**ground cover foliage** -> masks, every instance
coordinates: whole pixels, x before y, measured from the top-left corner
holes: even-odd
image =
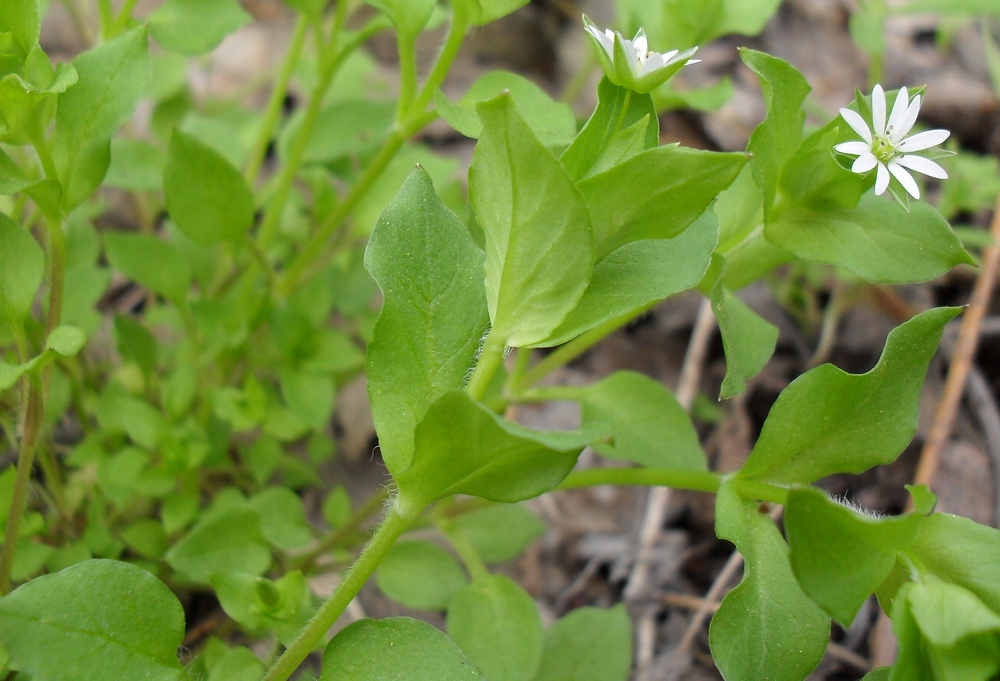
[[[723,103],[727,87],[675,90],[670,79],[698,57],[694,48],[724,34],[757,34],[778,9],[778,2],[618,2],[619,33],[580,19],[594,58],[580,67],[603,70],[593,111],[584,120],[522,76],[494,70],[453,100],[441,88],[467,35],[527,5],[525,0],[284,1],[297,14],[294,32],[264,110],[197,102],[187,83],[188,66],[252,19],[236,0],[168,0],[146,14],[135,1],[66,2],[92,46],[70,61],[52,62],[39,43],[47,1],[6,0],[0,8],[0,418],[5,466],[0,473],[0,676],[36,681],[103,679],[489,679],[493,681],[623,681],[633,672],[633,626],[625,606],[575,608],[547,625],[528,590],[494,567],[521,554],[546,528],[522,502],[562,489],[602,485],[666,486],[714,494],[716,535],[732,543],[745,560],[744,576],[715,612],[708,635],[714,662],[724,679],[804,679],[821,663],[835,623],[847,629],[873,594],[892,622],[900,655],[866,679],[990,679],[1000,672],[1000,531],[959,516],[934,512],[936,497],[925,485],[907,487],[911,510],[885,517],[832,498],[814,483],[892,463],[914,438],[924,376],[956,307],[926,308],[891,331],[876,366],[858,375],[821,363],[780,392],[745,463],[735,472],[713,472],[685,404],[649,375],[623,370],[592,384],[553,386],[543,379],[666,298],[693,290],[709,302],[725,346],[726,368],[719,398],[736,398],[772,357],[779,331],[735,295],[756,279],[825,268],[852,285],[918,283],[977,262],[942,214],[978,208],[996,177],[961,171],[981,162],[937,147],[947,134],[914,127],[925,91],[919,85],[886,92],[877,83],[888,11],[997,15],[993,2],[863,3],[851,19],[852,36],[873,59],[873,84],[833,118],[806,125],[810,83],[791,63],[745,47],[739,58],[758,77],[767,111],[743,152],[707,151],[661,141],[659,111]],[[330,426],[342,388],[363,372],[389,484],[360,502],[320,477],[336,454]],[[327,635],[367,582],[410,610],[444,614],[442,628],[411,617],[363,618]],[[476,143],[466,182],[418,136],[439,118]],[[579,429],[538,430],[506,418],[513,408],[552,401],[580,404]],[[398,49],[398,90],[377,97],[363,45],[390,32]],[[205,594],[219,602],[229,626],[186,649],[185,605]],[[964,178],[949,210],[931,205],[910,170],[938,179],[948,170]],[[135,203],[138,224],[111,228],[105,221],[114,191]],[[418,67],[417,42],[434,30],[443,42],[432,63]],[[296,114],[284,115],[291,83],[310,93]],[[332,594],[320,599],[310,585],[331,571],[340,577]],[[135,298],[115,315],[103,314],[110,290]],[[615,467],[576,468],[585,447]],[[1000,49],[990,53],[1000,83]]]

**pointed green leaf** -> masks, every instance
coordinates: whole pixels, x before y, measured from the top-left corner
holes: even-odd
[[[537,496],[555,487],[568,475],[583,447],[606,434],[601,424],[574,432],[534,431],[504,420],[470,397],[462,390],[446,394],[433,403],[416,429],[416,447],[412,467],[395,476],[402,498],[416,506],[422,507],[437,499],[454,494],[467,494],[510,503]]]
[[[30,312],[35,296],[44,276],[45,258],[43,251],[33,236],[5,215],[0,212],[0,319],[5,319],[14,323],[20,323]]]
[[[445,610],[454,595],[469,583],[465,573],[452,554],[439,546],[426,541],[400,541],[392,548],[381,563],[376,574],[376,583],[386,596],[410,608],[425,610]]]
[[[175,303],[186,299],[192,280],[192,273],[188,262],[177,247],[154,236],[115,232],[106,232],[104,236],[105,251],[111,265],[132,280]]]
[[[465,657],[453,641],[440,631],[428,624],[407,617],[397,617],[381,620],[363,619],[353,623],[337,634],[326,647],[320,681],[372,681],[376,679],[404,678],[408,681],[482,681],[483,676]]]
[[[589,282],[594,260],[593,241],[590,222],[584,199],[553,156],[537,139],[517,111],[510,96],[506,94],[476,106],[484,129],[473,158],[469,176],[469,194],[479,223],[486,235],[486,291],[494,337],[512,347],[524,346],[543,340],[559,325],[578,302]]]
[[[147,19],[152,37],[167,50],[190,56],[206,54],[216,47],[225,37],[250,22],[252,18],[241,6],[238,0],[169,0],[163,4]]]
[[[0,645],[10,653],[10,668],[27,673],[35,681],[106,681],[110,673],[114,678],[156,681],[177,681],[187,677],[176,658],[184,633],[184,614],[179,602],[166,586],[146,571],[127,563],[109,560],[87,560],[57,573],[36,578],[0,600]]]
[[[441,203],[426,172],[421,167],[414,171],[378,221],[366,251],[365,264],[381,288],[385,299],[368,348],[368,390],[383,459],[391,473],[398,474],[410,466],[413,458],[413,432],[431,403],[442,395],[463,385],[467,372],[474,363],[479,340],[488,323],[482,275],[484,256],[457,218]]]
[[[879,362],[870,372],[858,375],[848,374],[829,364],[814,368],[794,381],[781,394],[771,409],[758,441],[738,476],[780,483],[808,483],[834,473],[859,473],[873,466],[892,462],[906,446],[915,432],[919,395],[928,364],[935,351],[945,324],[960,312],[960,308],[937,308],[918,315],[891,332]]]
[[[167,207],[174,222],[192,241],[203,246],[211,246],[221,242],[235,243],[244,237],[253,223],[255,210],[253,194],[243,175],[222,156],[196,139],[178,130],[171,137],[164,174],[163,185]]]
[[[25,372],[32,368],[30,363],[18,365],[13,365],[6,363],[0,363],[0,392],[7,390],[13,387]]]
[[[49,335],[46,342],[46,349],[51,350],[63,356],[68,357],[75,356],[82,348],[86,344],[87,336],[83,331],[75,326],[64,325],[56,328]]]
[[[533,681],[627,681],[632,665],[632,625],[624,605],[620,604],[610,609],[584,607],[575,609],[551,625],[545,634],[541,663],[538,672]]]
[[[778,329],[751,310],[738,297],[723,286],[720,281],[712,291],[711,300],[712,309],[719,326],[725,353],[727,369],[720,392],[720,399],[728,399],[743,391],[748,380],[764,368],[774,351],[779,333]]]
[[[490,575],[476,579],[453,597],[447,613],[447,631],[469,660],[479,668],[490,681],[532,681],[541,659],[543,633],[540,616],[533,600],[521,587],[504,575]]]
[[[811,88],[801,74],[793,67],[781,59],[743,47],[740,51],[741,60],[759,77],[767,109],[767,118],[752,134],[747,149],[752,155],[751,165],[757,183],[764,195],[764,213],[766,219],[775,200],[778,177],[783,167],[799,146],[802,139],[802,128],[805,113],[800,109]]]
[[[830,635],[830,620],[811,599],[803,593],[792,572],[788,556],[788,547],[774,523],[754,502],[744,502],[730,485],[723,485],[718,494],[716,505],[716,530],[719,537],[733,542],[745,559],[744,575],[741,583],[726,596],[711,622],[709,640],[714,659],[725,679],[769,679],[773,681],[801,681],[815,668],[824,655]]]
[[[926,281],[942,274],[957,264],[975,264],[947,223],[934,208],[923,202],[913,202],[908,213],[895,202],[866,193],[854,209],[822,212],[795,209],[783,214],[778,221],[765,227],[765,236],[772,244],[791,251],[806,261],[838,265],[873,283],[902,283]]]

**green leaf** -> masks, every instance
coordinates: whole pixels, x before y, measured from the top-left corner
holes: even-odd
[[[441,116],[459,132],[467,137],[478,139],[482,135],[483,125],[476,111],[476,104],[495,98],[504,91],[508,92],[519,113],[540,142],[547,147],[562,147],[571,143],[576,135],[576,121],[572,111],[566,103],[555,101],[542,89],[530,81],[514,73],[498,70],[490,72],[478,79],[458,102],[452,103],[439,91],[435,93],[435,105]]]
[[[147,376],[151,376],[156,369],[158,354],[158,344],[153,335],[137,320],[125,315],[116,315],[114,322],[114,332],[119,353],[123,359],[134,361]]]
[[[444,395],[432,404],[416,429],[413,465],[395,477],[403,500],[419,508],[452,494],[467,494],[505,503],[511,503],[538,496],[559,484],[573,467],[582,448],[605,434],[602,423],[574,432],[534,431],[505,420],[474,400],[464,391],[453,391]]]
[[[627,681],[632,664],[632,631],[631,622],[623,604],[609,609],[586,607],[575,609],[551,625],[545,634],[541,663],[533,681]]]
[[[922,525],[917,541],[910,549],[910,553],[929,571],[942,580],[964,587],[974,594],[995,612],[1000,612],[1000,563],[996,560],[1000,547],[1000,530],[978,524],[966,518],[949,514],[936,513],[929,516]]]
[[[868,184],[866,177],[840,165],[832,152],[834,146],[842,129],[841,119],[837,119],[810,135],[785,165],[780,174],[778,185],[783,201],[802,208],[822,212],[853,209],[858,203]]]
[[[376,583],[386,596],[410,608],[425,610],[445,610],[454,595],[469,583],[465,573],[452,555],[441,547],[426,541],[402,541],[393,546],[380,565],[376,574]]]
[[[87,338],[86,334],[80,329],[76,327],[67,325],[63,325],[53,330],[49,335],[46,342],[46,349],[51,350],[60,355],[67,357],[75,356],[82,348],[85,345]]]
[[[474,362],[480,336],[488,323],[482,273],[484,257],[458,219],[438,199],[428,174],[421,167],[414,171],[378,221],[366,251],[364,263],[381,288],[385,300],[368,349],[368,390],[383,459],[394,476],[409,467],[413,459],[413,431],[435,399],[463,385],[467,372]]]
[[[4,151],[0,150],[0,195],[8,195],[17,193],[31,186],[34,182],[28,178],[20,168]]]
[[[750,309],[735,295],[723,286],[721,281],[712,290],[711,301],[712,309],[718,323],[724,346],[727,368],[720,392],[720,399],[728,399],[743,391],[748,380],[764,368],[774,351],[779,334],[779,330]]]
[[[469,177],[469,194],[478,222],[486,234],[486,291],[494,337],[512,347],[526,346],[543,340],[564,320],[580,299],[589,282],[594,261],[593,238],[584,199],[553,156],[535,137],[517,111],[508,94],[476,106],[485,129],[473,157]]]
[[[0,392],[7,390],[13,387],[25,372],[30,369],[30,364],[12,365],[5,363],[0,363]]]
[[[504,562],[517,557],[533,542],[545,533],[547,526],[530,511],[522,505],[516,504],[510,505],[505,504],[490,506],[463,514],[452,520],[452,526],[466,538],[483,561],[488,564]]]
[[[252,497],[249,501],[250,505],[259,515],[261,522],[261,534],[273,545],[286,551],[303,547],[313,541],[313,534],[305,514],[302,499],[293,491],[284,487],[270,487]]]
[[[140,555],[154,559],[161,558],[169,548],[170,542],[166,532],[162,524],[155,520],[147,519],[133,522],[121,532],[121,537],[127,546]]]
[[[38,0],[6,0],[0,8],[0,32],[9,32],[16,43],[26,56],[38,44],[41,27],[41,14]]]
[[[192,241],[203,246],[211,246],[221,242],[235,243],[244,237],[253,223],[255,210],[253,194],[243,175],[218,153],[178,130],[174,132],[170,142],[164,174],[164,190],[167,207],[174,222]]]
[[[746,161],[746,156],[738,153],[725,154],[671,146],[663,146],[643,152],[579,183],[579,187],[587,202],[592,222],[596,257],[600,260],[618,247],[634,241],[650,239],[668,239],[678,235],[705,213],[719,193],[733,182]]]
[[[325,498],[322,507],[322,517],[332,529],[338,529],[347,523],[352,514],[351,501],[346,488],[342,485],[337,485]]]
[[[725,679],[769,679],[773,681],[800,681],[814,669],[825,653],[830,633],[829,619],[812,600],[804,594],[796,581],[789,563],[788,548],[772,520],[759,510],[756,503],[743,501],[730,485],[723,485],[718,494],[716,505],[716,530],[719,537],[733,542],[745,559],[743,580],[724,599],[711,622],[709,640],[714,659]]]
[[[224,38],[251,21],[252,17],[242,8],[237,0],[169,0],[163,4],[147,19],[152,37],[167,50],[191,56],[206,54],[216,47]]]
[[[404,678],[410,681],[481,681],[484,677],[463,655],[455,643],[444,634],[428,624],[407,617],[398,617],[381,620],[365,619],[353,623],[337,634],[326,647],[320,681],[372,681],[376,679]]]
[[[145,141],[114,138],[111,144],[111,162],[104,180],[104,185],[134,191],[157,191],[163,188],[164,168],[166,164],[166,154],[158,147]]]
[[[365,0],[368,4],[382,11],[393,23],[399,35],[405,39],[412,40],[424,29],[436,6],[436,0]]]
[[[627,371],[618,371],[602,381],[587,387],[569,390],[582,404],[581,418],[583,423],[604,422],[613,427],[614,441],[594,443],[593,447],[598,453],[609,458],[635,462],[651,467],[691,470],[707,470],[707,462],[690,418],[671,393],[658,382],[644,375]]]
[[[563,322],[546,340],[534,345],[544,347],[560,345],[603,323],[624,315],[633,316],[634,312],[654,301],[661,300],[697,285],[708,269],[717,240],[718,226],[714,215],[710,209],[692,225],[673,238],[630,242],[610,253],[596,264],[589,284],[580,301]]]
[[[291,571],[276,582],[250,573],[238,572],[214,573],[210,575],[211,583],[225,612],[249,632],[257,635],[274,630],[281,642],[288,646],[312,614],[311,602],[305,578],[300,571]]]
[[[804,117],[801,107],[811,88],[799,72],[786,62],[778,58],[743,47],[740,51],[741,60],[759,77],[768,113],[765,120],[752,134],[747,149],[752,155],[751,166],[757,183],[764,195],[764,214],[766,219],[775,200],[777,181],[782,168],[799,146],[802,138],[802,128]]]
[[[923,513],[912,513],[897,517],[882,518],[866,515],[830,499],[819,489],[806,488],[791,490],[786,508],[785,526],[791,551],[790,558],[793,571],[803,591],[844,627],[850,626],[863,603],[885,580],[892,570],[899,553],[905,551],[915,540],[924,517]]]
[[[329,163],[350,156],[358,156],[377,150],[393,123],[396,108],[394,103],[363,100],[335,101],[319,113],[303,157],[303,163]],[[287,159],[291,147],[302,126],[304,114],[292,119],[283,129],[278,142],[278,155]]]
[[[934,208],[923,202],[915,202],[908,212],[892,201],[866,193],[854,209],[822,212],[794,209],[782,214],[777,221],[765,227],[765,236],[772,244],[791,251],[804,260],[842,266],[870,283],[902,283],[926,281],[942,274],[957,264],[975,264],[948,224]]]
[[[223,573],[238,565],[242,571],[256,575],[264,573],[271,564],[271,555],[263,536],[259,513],[248,508],[234,508],[201,520],[195,527],[167,552],[165,559],[170,566],[190,579],[202,583],[207,583],[211,573]]]
[[[960,312],[960,308],[937,308],[918,315],[891,332],[879,362],[870,372],[858,375],[848,374],[829,364],[814,368],[791,383],[779,396],[765,421],[760,437],[738,477],[781,483],[808,483],[834,473],[859,473],[875,465],[886,464],[894,460],[912,438],[916,427],[919,395],[928,364],[935,351],[945,324]]]
[[[36,578],[0,600],[0,644],[10,653],[12,669],[27,673],[35,681],[105,681],[112,669],[114,678],[156,681],[177,681],[186,677],[176,657],[184,634],[184,612],[176,598],[164,584],[142,569],[122,562],[109,560],[89,560],[57,573]]]
[[[892,668],[890,667],[880,667],[867,673],[862,679],[862,681],[890,681]]]
[[[286,370],[281,372],[281,385],[282,393],[290,411],[315,430],[322,430],[328,423],[335,407],[335,386],[331,376],[300,371]]]
[[[5,215],[0,212],[0,317],[18,325],[30,313],[35,296],[44,276],[45,258],[43,251],[33,236]]]
[[[598,105],[593,114],[570,146],[559,160],[572,180],[577,181],[590,175],[597,164],[603,171],[602,159],[611,151],[616,161],[623,161],[638,152],[655,148],[659,142],[659,132],[657,114],[650,95],[633,93],[613,83],[605,77],[598,86]],[[638,145],[629,143],[635,133],[639,135]]]
[[[190,672],[197,674],[204,674],[203,681],[259,681],[263,676],[266,669],[250,649],[243,647],[230,648],[223,642],[213,637],[209,639],[202,649]]]
[[[472,25],[477,26],[485,25],[503,17],[528,4],[529,0],[459,0],[456,3]]]
[[[177,247],[154,236],[115,232],[105,232],[104,237],[104,244],[109,263],[116,269],[137,283],[166,298],[175,304],[181,304],[186,299],[192,280],[192,274],[189,263]]]
[[[454,596],[447,611],[447,631],[468,659],[479,668],[490,681],[530,681],[538,668],[542,653],[543,635],[541,620],[533,599],[517,584],[504,575],[489,575],[477,579]]]

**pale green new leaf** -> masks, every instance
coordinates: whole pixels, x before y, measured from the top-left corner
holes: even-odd
[[[41,14],[38,0],[5,0],[0,5],[0,32],[9,32],[26,56],[38,43],[41,27]]]
[[[720,391],[720,399],[728,399],[740,393],[745,389],[747,381],[763,369],[773,354],[779,334],[778,328],[760,317],[720,282],[714,287],[711,297],[712,309],[720,328],[726,359],[726,373]]]
[[[167,50],[191,56],[204,54],[212,50],[227,36],[251,21],[252,17],[242,8],[238,0],[169,0],[163,4],[147,19],[152,37]]]
[[[0,213],[0,319],[4,319],[12,323],[20,323],[30,312],[35,296],[44,276],[45,258],[43,251],[33,236],[4,214]]]
[[[58,354],[67,357],[75,356],[82,348],[85,344],[87,339],[86,333],[77,327],[69,325],[64,325],[56,328],[49,335],[46,341],[46,349],[53,351]]]

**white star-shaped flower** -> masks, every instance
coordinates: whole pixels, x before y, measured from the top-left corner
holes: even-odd
[[[858,112],[844,108],[840,109],[840,114],[848,124],[864,140],[845,142],[834,146],[836,151],[857,157],[852,166],[852,171],[861,175],[877,167],[875,194],[880,196],[889,187],[890,176],[895,178],[913,198],[920,199],[919,189],[909,169],[939,179],[948,179],[947,171],[934,161],[911,153],[925,150],[943,143],[950,135],[949,131],[941,129],[932,130],[908,136],[917,118],[922,99],[918,94],[911,102],[906,87],[900,89],[887,121],[885,93],[880,85],[876,85],[872,93],[872,124],[871,129]]]
[[[620,33],[609,29],[601,30],[585,15],[583,15],[585,29],[593,40],[598,57],[606,76],[615,84],[643,94],[647,93],[661,85],[685,65],[699,61],[690,59],[696,53],[698,48],[694,47],[682,52],[674,50],[665,53],[649,52],[645,31],[641,27],[632,40],[625,39]]]

